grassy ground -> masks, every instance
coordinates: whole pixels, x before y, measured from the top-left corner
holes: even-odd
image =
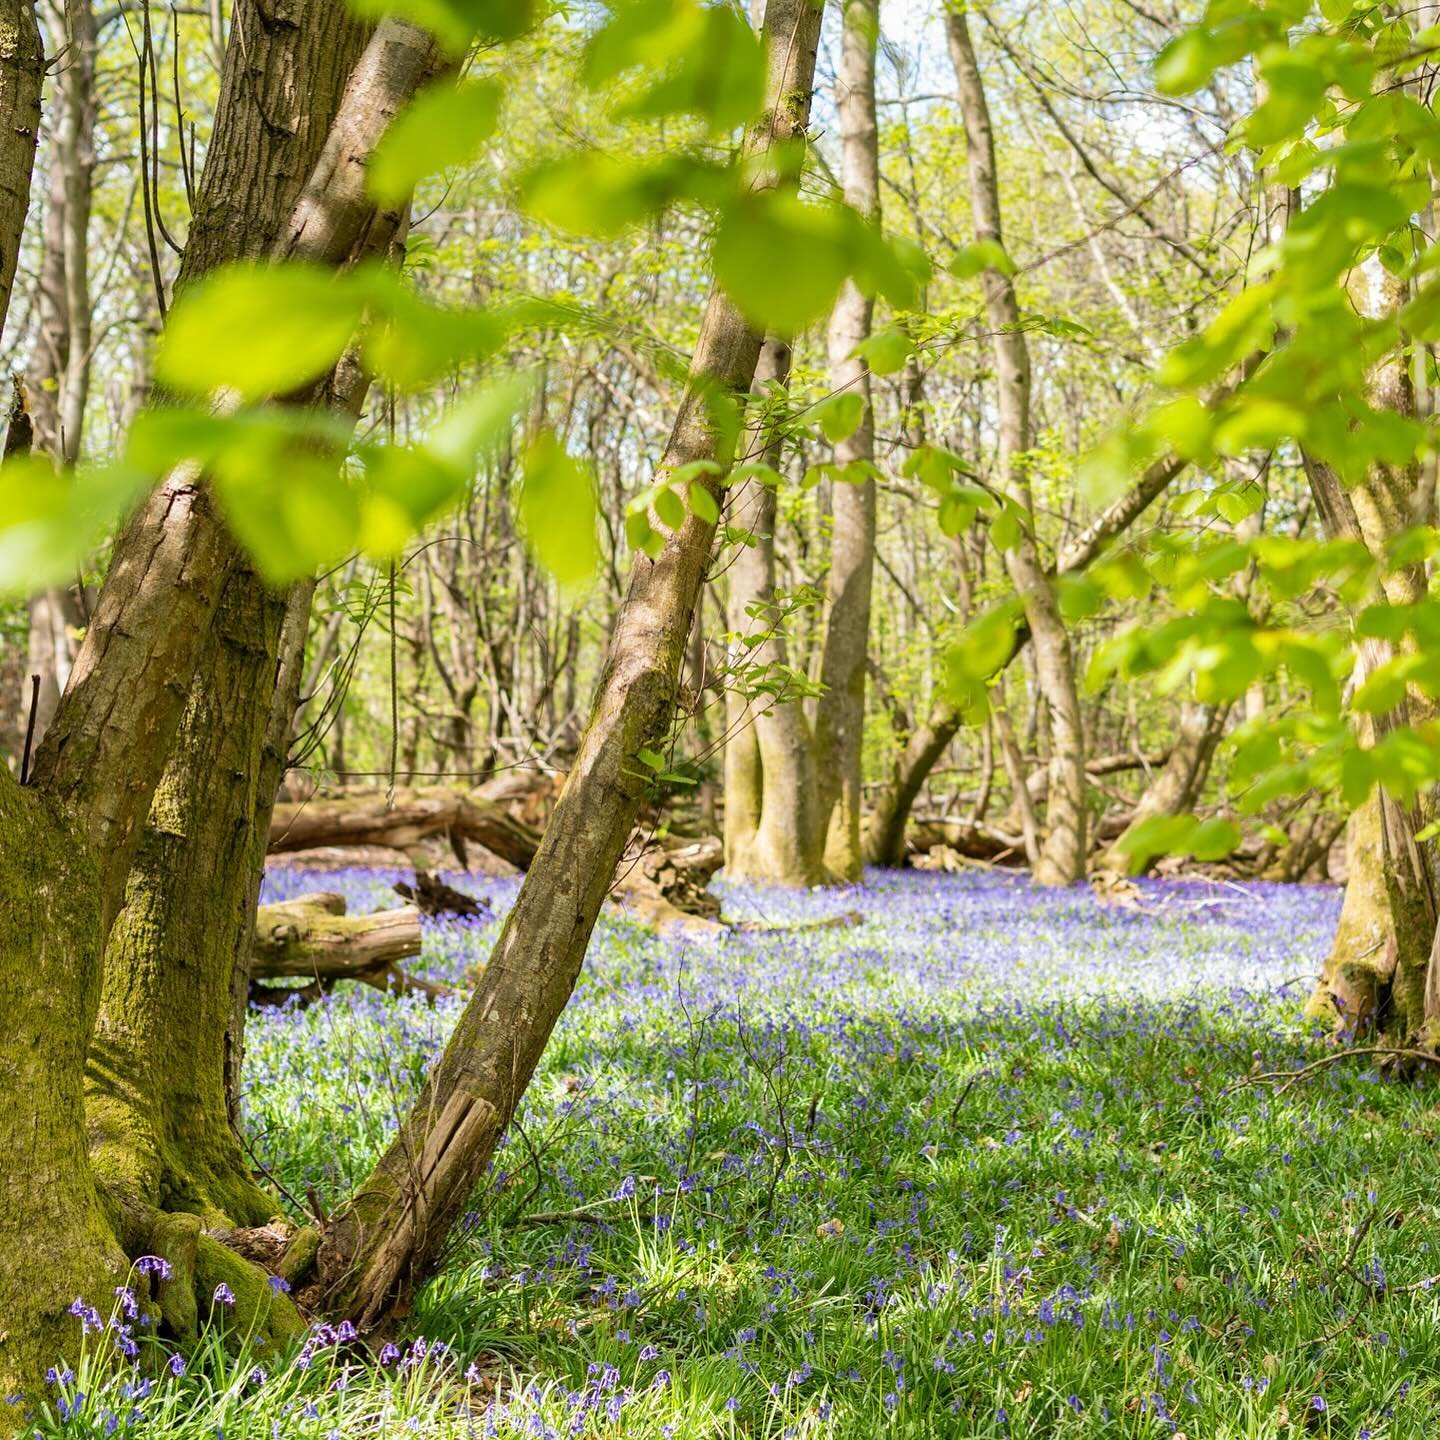
[[[1016,878],[879,876],[861,890],[795,898],[747,891],[728,896],[728,912],[782,926],[854,909],[865,919],[853,928],[739,935],[720,947],[676,945],[608,921],[487,1194],[442,1274],[421,1297],[403,1353],[370,1360],[320,1331],[300,1356],[223,1356],[215,1339],[138,1399],[80,1376],[55,1389],[57,1403],[89,1388],[70,1427],[213,1436],[421,1434],[659,1436],[1423,1436],[1440,1421],[1440,1288],[1401,1289],[1440,1271],[1435,1090],[1387,1083],[1355,1060],[1285,1091],[1264,1083],[1223,1094],[1230,1081],[1323,1054],[1297,1027],[1299,1003],[1327,947],[1339,900],[1327,889],[1149,884],[1138,912],[1101,907],[1088,893],[1042,894]],[[363,1173],[443,1042],[455,1012],[355,990],[309,1010],[252,1019],[247,1107],[255,1146],[292,1193],[340,1197]],[[494,923],[437,923],[427,935],[427,968],[454,977],[485,957]],[[358,904],[386,904],[387,877],[351,872],[338,880]],[[274,893],[314,888],[314,877],[282,875]],[[514,888],[488,887],[499,914]]]

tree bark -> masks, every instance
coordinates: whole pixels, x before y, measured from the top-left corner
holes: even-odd
[[[421,953],[420,911],[412,905],[360,916],[347,916],[345,897],[331,892],[315,892],[284,902],[259,907],[253,923],[253,939],[248,973],[251,980],[294,978],[315,981],[325,989],[342,979],[357,980],[385,989],[404,988],[394,966]]]
[[[876,533],[876,489],[873,477],[868,475],[834,486],[826,632],[819,674],[824,690],[816,703],[814,733],[820,816],[825,827],[824,852],[826,870],[835,878],[852,883],[862,877],[861,825],[866,674]],[[875,91],[875,68],[879,29],[879,0],[845,0],[836,94],[842,149],[842,184],[846,202],[868,220],[879,223],[880,187]],[[870,335],[874,301],[847,279],[836,302],[827,331],[831,390],[856,392],[864,401],[863,417],[853,434],[834,447],[836,465],[873,465],[875,449],[870,369],[856,351]]]
[[[65,54],[65,63],[56,70],[39,288],[36,296],[37,334],[28,393],[37,449],[65,466],[79,456],[91,361],[91,307],[88,278],[88,239],[94,158],[96,32],[89,0],[71,0],[71,4],[46,2],[44,11],[51,52]],[[33,732],[37,744],[43,736],[68,681],[75,651],[70,631],[82,617],[66,591],[53,586],[29,599],[28,674],[41,676]]]
[[[230,1124],[226,1069],[240,935],[249,935],[262,850],[252,838],[256,819],[272,798],[258,792],[288,599],[266,588],[247,561],[233,560],[215,616],[197,656],[187,707],[153,798],[144,836],[127,878],[124,906],[109,934],[101,1002],[91,1053],[88,1109],[96,1170],[108,1187],[122,1186],[137,1197],[241,1224],[259,1224],[275,1212],[275,1203],[255,1185]],[[287,25],[266,25],[253,0],[236,8],[194,236],[181,266],[180,286],[192,284],[219,263],[264,256],[299,200],[302,178],[315,167],[338,109],[346,80],[366,41],[366,25],[345,8],[312,3]],[[251,187],[237,199],[229,186]]]
[[[45,65],[43,49],[33,0],[0,0],[0,334],[3,330],[17,270],[21,242],[28,215],[33,168],[40,123],[40,104]]]
[[[404,1309],[414,1288],[427,1277],[519,1100],[579,974],[588,940],[643,796],[639,749],[662,742],[672,718],[679,669],[714,535],[714,526],[693,512],[668,537],[658,558],[637,557],[574,766],[495,950],[441,1060],[395,1140],[359,1191],[325,1231],[315,1292],[366,1329]],[[751,387],[762,340],[722,292],[711,293],[683,399],[663,462],[667,470],[702,459],[728,464],[727,429],[713,424],[709,396],[743,396]],[[763,29],[770,56],[766,114],[747,136],[745,155],[756,164],[754,185],[778,185],[782,177],[764,162],[772,147],[797,138],[807,122],[821,12],[807,0],[771,0]],[[709,476],[703,482],[717,498],[721,487]]]
[[[471,840],[522,870],[530,868],[540,844],[540,832],[514,817],[503,801],[486,798],[483,789],[469,794],[443,787],[398,788],[392,805],[387,794],[379,792],[275,804],[270,823],[269,853],[280,853],[336,845],[380,845],[410,853],[426,838],[446,837],[454,847]]]
[[[1009,277],[991,265],[980,276],[996,361],[1000,434],[1000,469],[1007,492],[1027,517],[1015,545],[1005,553],[1006,568],[1022,602],[1034,643],[1037,683],[1048,710],[1052,750],[1047,832],[1034,869],[1035,880],[1044,885],[1069,885],[1083,878],[1086,864],[1087,796],[1084,761],[1085,741],[1070,643],[1051,581],[1041,561],[1034,530],[1034,511],[1026,465],[1032,443],[1030,358],[1014,287]],[[946,29],[966,133],[971,200],[978,240],[1003,244],[993,132],[987,100],[964,12],[947,11]]]

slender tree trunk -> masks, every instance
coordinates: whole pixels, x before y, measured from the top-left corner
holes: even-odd
[[[824,829],[818,805],[812,735],[801,698],[767,695],[747,703],[732,692],[727,713],[725,840],[728,877],[804,888],[822,883]],[[730,524],[745,531],[751,542],[741,546],[731,567],[728,625],[732,633],[768,637],[743,657],[748,666],[789,666],[789,643],[775,603],[775,555],[776,493],[753,478],[740,489]],[[785,343],[772,339],[765,342],[756,370],[755,389],[784,386],[790,370],[790,349]],[[767,461],[778,467],[781,446],[777,439],[767,442],[758,425],[747,431],[746,454],[765,446]]]
[[[834,486],[828,597],[829,612],[819,676],[825,688],[816,705],[814,735],[826,868],[834,878],[853,882],[861,878],[862,774],[866,677],[876,536],[876,486],[868,475]],[[844,0],[840,66],[836,78],[836,104],[840,122],[843,188],[846,201],[866,219],[880,219],[878,135],[875,95],[875,68],[879,28],[879,0]],[[836,464],[873,465],[875,449],[870,373],[856,350],[870,335],[874,301],[847,279],[832,313],[828,336],[831,388],[860,394],[864,402],[864,414],[854,434],[834,447]]]
[[[1027,860],[1033,866],[1040,856],[1039,827],[1033,798],[1030,792],[1024,761],[1007,707],[1002,702],[994,707],[992,716],[996,735],[1000,744],[1002,761],[1012,790],[1014,812],[1019,821]]]
[[[497,1145],[574,986],[595,921],[643,797],[639,749],[662,743],[671,721],[681,660],[715,532],[713,525],[691,512],[655,559],[636,557],[625,603],[616,621],[587,728],[563,792],[477,989],[421,1096],[369,1178],[324,1233],[316,1288],[329,1304],[369,1327],[404,1308],[413,1289],[426,1278]],[[713,291],[706,310],[687,387],[663,462],[666,470],[703,459],[729,463],[724,427],[712,423],[707,396],[748,392],[763,341],[724,294]],[[770,0],[763,29],[769,52],[767,115],[751,130],[745,149],[753,164],[801,133],[807,121],[821,13],[809,0]],[[754,185],[781,184],[780,174],[760,163]]]
[[[906,828],[913,805],[928,776],[959,730],[962,718],[948,706],[941,706],[924,722],[912,729],[903,748],[893,760],[889,781],[878,793],[866,821],[864,836],[864,859],[871,865],[902,866],[906,852]]]
[[[88,280],[88,240],[94,155],[96,33],[93,13],[87,0],[72,0],[72,4],[48,3],[43,8],[52,53],[65,52],[65,63],[56,70],[40,280],[36,303],[37,337],[28,394],[35,432],[35,448],[64,466],[78,459],[91,365],[91,309]],[[71,632],[81,619],[77,606],[63,589],[52,587],[29,599],[28,673],[41,676],[33,731],[36,743],[42,738],[68,681],[75,652]]]
[[[1027,521],[1004,563],[1022,603],[1033,638],[1038,688],[1047,708],[1051,743],[1051,778],[1045,840],[1033,873],[1045,885],[1067,885],[1084,878],[1086,861],[1087,796],[1084,735],[1070,643],[1049,575],[1044,570],[1034,532],[1034,513],[1026,464],[1033,442],[1030,411],[1031,371],[1028,343],[1019,327],[1020,312],[1013,284],[998,268],[988,267],[981,276],[996,361],[1000,423],[1000,468],[1009,496],[1024,510]],[[957,9],[946,13],[946,28],[966,133],[972,207],[978,240],[1003,244],[993,133],[990,114],[965,15]]]

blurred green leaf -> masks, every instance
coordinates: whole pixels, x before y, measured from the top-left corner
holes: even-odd
[[[586,467],[567,453],[557,439],[547,431],[538,436],[527,449],[518,512],[529,544],[539,561],[566,587],[579,587],[591,581],[601,559],[595,533],[597,508],[593,478]]]
[[[401,17],[434,34],[448,52],[456,58],[463,56],[475,40],[504,40],[517,38],[536,22],[538,10],[535,0],[348,0],[353,9],[362,16],[377,19],[390,14]]]
[[[865,398],[858,390],[848,389],[829,394],[810,409],[809,418],[832,444],[837,445],[852,437],[864,419],[867,407]]]
[[[458,84],[446,79],[423,90],[388,127],[368,165],[367,178],[372,193],[383,205],[403,205],[421,179],[473,160],[497,126],[501,93],[499,85],[488,79],[463,79]]]
[[[72,583],[79,565],[114,529],[124,515],[151,488],[153,474],[125,463],[59,474],[50,458],[35,453],[14,456],[0,465],[0,595],[19,598],[58,583]]]
[[[714,245],[714,263],[719,282],[752,324],[791,336],[830,310],[854,258],[842,212],[835,206],[808,204],[788,193],[769,191],[743,197],[723,214]]]
[[[226,267],[184,291],[170,313],[156,355],[156,376],[163,385],[184,394],[205,395],[227,388],[250,400],[286,394],[328,372],[356,333],[364,309],[363,290],[349,277],[318,266],[291,262],[277,265],[245,264]]]
[[[993,240],[980,240],[961,247],[949,268],[953,274],[962,279],[970,279],[990,268],[1007,277],[1016,274],[1016,267],[1000,242]]]

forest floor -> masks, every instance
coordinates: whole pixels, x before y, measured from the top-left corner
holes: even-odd
[[[214,1341],[137,1401],[95,1385],[76,1417],[99,1434],[111,1410],[136,1433],[236,1437],[389,1435],[780,1436],[1423,1436],[1440,1419],[1440,1286],[1401,1289],[1440,1271],[1440,1090],[1382,1080],[1364,1059],[1331,1066],[1298,1085],[1227,1087],[1260,1071],[1289,1070],[1324,1053],[1297,1018],[1338,916],[1338,893],[1326,888],[1172,882],[1142,884],[1138,910],[1101,905],[1087,890],[1047,894],[1005,875],[874,875],[863,888],[806,896],[730,890],[726,915],[782,928],[853,910],[865,918],[849,928],[737,933],[719,945],[671,942],[608,918],[499,1164],[490,1207],[469,1219],[444,1272],[420,1297],[408,1338],[369,1361],[322,1330],[299,1356],[223,1358]],[[310,1009],[252,1014],[246,1076],[252,1145],[293,1195],[339,1200],[365,1172],[442,1045],[457,1009],[350,987]],[[484,959],[516,882],[465,882],[494,903],[496,920],[430,923],[420,969],[453,980]],[[283,871],[266,882],[272,900],[321,884],[349,895],[352,912],[392,904],[391,875],[354,871],[318,877]]]

